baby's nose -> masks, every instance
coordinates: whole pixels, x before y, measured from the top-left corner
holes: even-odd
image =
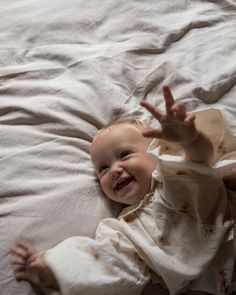
[[[112,167],[111,171],[110,175],[111,173],[111,179],[114,180],[118,178],[122,173],[123,170],[122,167],[115,165],[117,166]]]

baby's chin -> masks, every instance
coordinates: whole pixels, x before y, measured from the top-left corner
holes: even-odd
[[[128,206],[137,205],[142,201],[147,194],[148,193],[145,193],[138,197],[135,197],[135,198],[131,200],[132,199],[125,201],[125,202],[124,204]]]

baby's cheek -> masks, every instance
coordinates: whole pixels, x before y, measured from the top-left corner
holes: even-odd
[[[104,179],[100,181],[100,185],[102,190],[105,194],[105,195],[109,196],[110,195],[112,191],[112,187],[110,182],[106,179]]]
[[[105,192],[106,188],[106,186],[104,182],[105,181],[99,180],[100,186],[103,192]]]

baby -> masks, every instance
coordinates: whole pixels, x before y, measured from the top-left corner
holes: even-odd
[[[101,222],[97,229],[95,239],[84,237],[74,237],[66,240],[54,248],[39,254],[35,249],[25,242],[18,242],[11,248],[12,264],[17,267],[15,275],[18,281],[25,280],[50,289],[59,290],[63,294],[73,295],[108,294],[139,294],[150,279],[155,283],[160,283],[173,294],[189,290],[203,291],[215,294],[228,294],[232,278],[235,250],[234,240],[235,204],[232,197],[233,193],[226,191],[222,180],[217,177],[213,168],[209,166],[213,156],[213,146],[210,140],[196,128],[194,115],[186,113],[185,106],[180,102],[175,102],[169,88],[164,85],[163,90],[167,113],[163,113],[145,101],[140,103],[161,123],[161,128],[155,129],[148,128],[145,124],[136,120],[116,121],[99,131],[91,145],[91,158],[102,189],[108,198],[125,205],[118,219],[109,218]],[[157,138],[176,143],[183,149],[185,158],[160,155],[160,149],[150,144],[152,138]],[[227,180],[230,188],[235,183],[231,175]]]

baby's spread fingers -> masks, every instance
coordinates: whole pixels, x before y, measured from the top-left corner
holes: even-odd
[[[162,118],[162,114],[159,110],[149,103],[145,101],[141,101],[140,104],[143,107],[151,113],[158,121]]]
[[[171,108],[172,111],[177,119],[182,120],[184,120],[186,116],[186,110],[185,105],[181,102],[176,102]]]
[[[36,254],[37,252],[32,246],[32,245],[26,242],[23,242],[21,241],[16,244],[18,245],[23,249],[24,249],[28,256],[28,257]]]
[[[25,264],[25,259],[21,257],[17,256],[14,256],[11,260],[11,264],[14,265],[20,265],[24,266]]]
[[[34,253],[36,254],[31,255],[28,260],[28,264],[30,265],[35,262],[35,261],[37,258],[38,254]]]
[[[163,91],[165,102],[166,107],[166,111],[168,115],[171,115],[172,113],[171,107],[172,107],[174,103],[174,99],[172,94],[168,86],[163,86]]]
[[[17,244],[13,246],[12,246],[10,250],[11,254],[17,256],[19,256],[23,258],[27,258],[28,256],[27,251],[21,247]]]
[[[163,133],[164,132],[160,129],[153,129],[149,128],[151,129],[147,129],[142,132],[143,136],[149,138],[161,138],[161,137]]]
[[[31,246],[29,243],[21,241],[18,241],[15,245],[27,251],[29,251],[27,250],[32,247]]]
[[[195,115],[193,114],[188,114],[185,119],[184,121],[188,126],[189,124],[189,126],[194,124],[195,119]]]
[[[24,269],[20,269],[15,272],[15,277],[17,281],[27,280],[28,279],[27,277],[26,270]]]
[[[25,281],[32,282],[36,284],[39,284],[39,278],[37,274],[23,267],[16,269],[15,272],[15,279],[18,281]]]

